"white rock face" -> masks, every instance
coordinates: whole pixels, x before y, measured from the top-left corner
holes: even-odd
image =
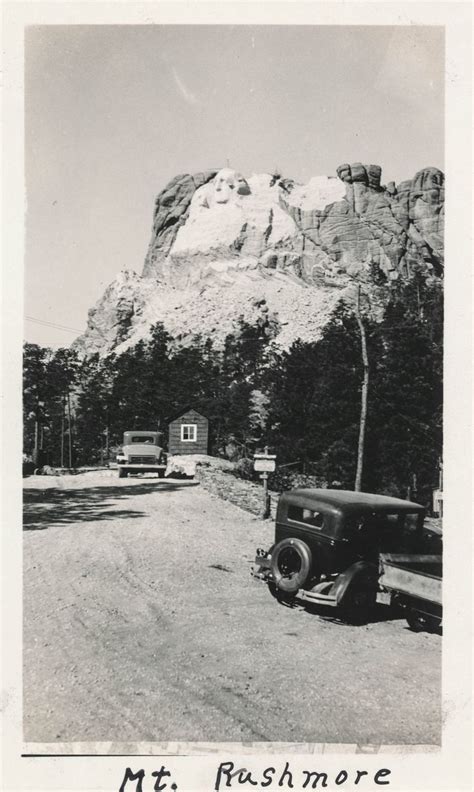
[[[412,180],[383,187],[380,166],[357,163],[340,165],[337,177],[315,176],[302,186],[277,174],[255,174],[247,178],[231,168],[175,176],[157,196],[154,207],[152,233],[142,276],[126,273],[120,275],[90,312],[87,331],[74,345],[86,353],[120,352],[149,336],[150,328],[160,321],[180,345],[198,334],[221,345],[227,334],[235,332],[241,319],[253,324],[270,316],[276,344],[287,348],[297,338],[309,341],[317,339],[339,301],[355,302],[354,282],[364,279],[370,292],[371,309],[375,314],[383,304],[384,285],[420,268],[439,277],[443,266],[443,236],[444,178],[441,172],[431,167],[418,172]]]
[[[297,207],[305,211],[310,211],[315,210],[322,211],[329,205],[337,201],[343,200],[346,192],[344,183],[336,177],[317,176],[311,178],[309,182],[305,185],[295,185],[287,200],[290,205]]]
[[[271,185],[272,177],[268,174],[253,175],[248,181],[235,171],[223,168],[216,176],[214,180],[198,189],[192,199],[188,218],[185,223],[179,230],[170,252],[170,256],[191,251],[199,251],[208,253],[213,250],[221,252],[235,243],[241,234],[245,236],[245,253],[256,258],[260,256],[265,248],[289,238],[295,234],[296,228],[292,218],[279,206],[279,189],[277,184]]]

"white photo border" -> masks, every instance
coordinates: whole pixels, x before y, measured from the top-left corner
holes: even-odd
[[[270,763],[282,768],[288,760],[295,776],[303,769],[325,771],[332,780],[340,770],[366,770],[369,775],[357,788],[343,784],[340,788],[379,789],[373,778],[379,768],[390,768],[390,789],[407,791],[462,790],[471,788],[472,751],[471,614],[472,503],[471,452],[471,261],[472,257],[471,194],[471,3],[391,2],[227,2],[82,2],[12,2],[3,4],[4,27],[3,38],[5,84],[3,94],[3,281],[2,350],[3,354],[2,467],[3,510],[2,547],[2,692],[4,723],[3,790],[101,790],[119,790],[126,768],[145,769],[144,792],[154,787],[151,772],[163,765],[170,770],[180,792],[202,792],[214,789],[217,767],[221,761],[233,761],[236,766],[251,768],[259,775]],[[54,752],[65,750],[69,756],[31,756],[48,750],[47,746],[24,746],[22,739],[22,710],[21,441],[21,359],[23,335],[23,276],[25,192],[24,186],[23,75],[25,26],[32,25],[77,24],[133,24],[440,25],[446,30],[446,254],[444,523],[445,527],[445,624],[443,642],[443,739],[440,751],[430,746],[381,746],[281,744],[148,744],[122,745],[114,743],[54,745]]]

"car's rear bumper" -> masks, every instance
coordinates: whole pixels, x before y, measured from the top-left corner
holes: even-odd
[[[271,581],[272,577],[269,568],[263,568],[255,563],[250,566],[250,573],[253,578],[266,583]]]
[[[330,593],[330,589],[332,589],[333,585],[332,582],[328,588],[328,593],[324,593],[324,590],[318,590],[318,587],[323,584],[319,584],[312,590],[307,590],[301,589],[296,593],[296,598],[302,601],[332,607],[337,607],[339,604],[335,596]]]
[[[333,581],[325,581],[314,586],[311,590],[301,589],[291,595],[296,599],[304,602],[323,605],[335,608],[338,604],[336,597],[332,592],[334,586]],[[273,575],[270,568],[271,558],[265,557],[257,556],[254,563],[251,566],[250,573],[253,578],[261,582],[269,584],[273,583]]]

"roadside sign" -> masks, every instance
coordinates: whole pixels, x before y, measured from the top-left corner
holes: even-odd
[[[264,456],[262,455],[260,458],[256,455],[254,459],[254,470],[258,472],[274,472],[276,467],[276,457]]]
[[[268,452],[268,446],[265,446],[264,453],[254,453],[254,469],[256,472],[260,472],[260,477],[263,481],[263,505],[262,518],[265,519],[269,518],[271,514],[270,501],[270,497],[268,493],[268,474],[274,472],[276,468],[276,455],[270,454]]]

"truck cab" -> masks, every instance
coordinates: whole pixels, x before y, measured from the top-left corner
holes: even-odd
[[[124,432],[123,441],[123,446],[117,457],[117,463],[120,478],[127,477],[129,473],[152,472],[157,472],[160,478],[164,477],[167,465],[166,454],[160,444],[161,442],[162,433],[155,431],[141,431],[133,430]]]

